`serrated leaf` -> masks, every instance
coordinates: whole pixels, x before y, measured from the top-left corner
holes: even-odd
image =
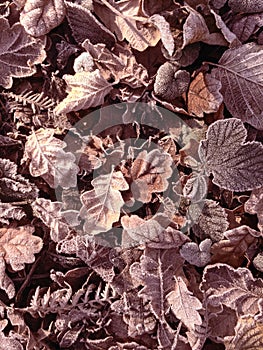
[[[23,26],[28,34],[33,35],[31,36],[39,37],[48,33],[54,28],[58,26],[63,20],[66,12],[65,6],[63,0],[37,0],[39,1],[31,0],[26,0],[23,9],[20,14],[20,22]]]
[[[96,234],[107,231],[111,228],[113,223],[119,220],[121,207],[124,205],[124,201],[121,195],[120,191],[126,191],[129,187],[121,172],[112,172],[109,174],[99,176],[92,180],[93,190],[87,191],[82,194],[80,198],[83,205],[80,211],[80,216],[85,219],[84,229],[86,233],[92,234]]]
[[[219,92],[221,88],[221,84],[218,80],[211,77],[200,72],[191,83],[189,87],[188,96],[188,111],[193,114],[199,117],[203,117],[205,113],[209,113],[216,112],[219,108],[222,102],[223,102],[223,98],[220,92]]]
[[[213,182],[217,185],[228,190],[240,192],[250,190],[262,186],[263,180],[263,146],[258,142],[245,142],[247,134],[246,130],[240,119],[232,118],[233,119],[219,120],[210,125],[207,132],[206,140],[202,141],[199,148],[199,155],[204,165],[207,175],[213,173]]]
[[[92,44],[102,43],[106,45],[110,49],[114,45],[116,40],[113,34],[101,23],[98,20],[92,13],[91,11],[83,6],[71,2],[65,1],[67,12],[67,19],[71,28],[74,38],[80,45],[88,38]]]
[[[24,199],[35,199],[38,195],[38,188],[33,184],[32,184],[20,174],[17,174],[17,165],[9,160],[7,159],[0,159],[0,198],[4,201],[10,200]]]
[[[54,129],[45,129],[41,128],[29,136],[25,145],[25,150],[23,158],[23,161],[30,160],[30,167],[29,165],[30,174],[35,177],[41,176],[52,188],[55,188],[60,185],[60,186],[65,188],[70,187],[75,187],[77,183],[78,166],[74,163],[75,157],[72,153],[63,151],[66,146],[65,142],[64,142],[59,139],[54,137]]]
[[[201,242],[199,246],[194,242],[188,242],[183,245],[180,250],[180,255],[189,263],[199,267],[202,267],[206,265],[210,262],[211,258],[210,250],[212,243],[213,242],[209,239],[205,239],[205,240]]]
[[[21,24],[17,23],[10,28],[8,20],[4,18],[0,18],[0,25],[1,29],[0,36],[0,85],[7,89],[12,87],[13,78],[20,78],[33,75],[36,71],[35,65],[43,62],[46,57],[46,53],[44,49],[45,45],[43,40],[33,38],[27,34]]]
[[[202,239],[209,237],[213,242],[220,241],[223,237],[224,232],[227,230],[229,224],[227,219],[227,215],[225,211],[217,202],[210,200],[205,200],[203,208],[197,221],[193,227],[193,231],[196,235]]]
[[[257,214],[258,220],[258,227],[262,233],[263,231],[263,187],[261,187],[261,188],[253,190],[249,199],[245,204],[245,211],[251,214]]]
[[[68,222],[63,214],[68,214],[68,212],[62,212],[63,203],[59,202],[51,202],[50,200],[42,198],[38,198],[31,204],[33,211],[34,215],[41,219],[46,226],[50,228],[50,236],[53,241],[58,242],[67,237],[67,236],[71,231],[73,226],[78,226],[78,211],[71,211],[75,220]]]
[[[263,52],[263,47],[254,43],[248,43],[238,48],[227,50],[222,56],[216,68],[212,70],[212,76],[220,80],[222,87],[221,92],[223,96],[225,105],[233,116],[240,119],[244,122],[248,123],[259,129],[263,129],[263,74],[262,70]]]
[[[240,268],[236,269],[226,264],[219,263],[205,267],[202,282],[200,288],[202,292],[205,292],[208,299],[209,304],[216,306],[223,304],[237,311],[238,315],[255,314],[259,311],[258,301],[263,297],[263,279],[255,279],[250,271],[246,268]]]
[[[252,316],[248,315],[249,316],[240,317],[235,327],[235,335],[231,337],[226,337],[225,342],[226,350],[261,350],[263,342],[263,323],[255,320]]]
[[[36,236],[31,235],[35,229],[31,226],[20,226],[22,227],[14,228],[10,227],[0,229],[0,250],[3,257],[6,263],[11,265],[11,266],[14,271],[18,271],[24,268],[26,263],[33,263],[35,260],[34,254],[38,253],[42,249],[43,243],[41,238]]]
[[[202,319],[198,311],[198,310],[202,309],[202,304],[188,289],[183,279],[179,276],[174,278],[176,282],[175,289],[168,294],[167,299],[175,316],[179,319],[185,324],[188,329],[192,329],[196,325],[202,325]]]
[[[19,220],[26,215],[24,211],[20,208],[9,203],[2,203],[0,200],[0,223],[5,224],[9,224],[9,219],[14,220]]]
[[[0,333],[0,340],[2,349],[15,350],[23,350],[23,345],[17,340],[10,337],[6,337],[2,331]]]
[[[0,289],[4,290],[6,293],[9,299],[12,299],[15,295],[15,287],[13,281],[7,275],[5,271],[6,267],[4,258],[1,255],[0,260]]]
[[[67,113],[73,111],[77,111],[83,109],[87,109],[91,107],[96,107],[104,102],[104,98],[112,89],[112,85],[105,80],[98,69],[92,72],[77,72],[74,76],[70,75],[64,75],[63,78],[66,81],[67,85],[68,96],[64,100],[58,104],[54,110],[56,114]]]
[[[172,56],[175,48],[174,39],[172,35],[169,23],[168,23],[164,17],[158,14],[155,14],[150,17],[151,22],[159,29],[161,37],[162,42],[165,48],[168,52],[170,56]]]

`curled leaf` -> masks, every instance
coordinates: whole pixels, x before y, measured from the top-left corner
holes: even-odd
[[[165,48],[168,52],[170,56],[172,56],[175,48],[174,39],[171,32],[169,23],[166,21],[164,17],[158,14],[155,14],[150,17],[151,22],[159,29],[161,35],[161,39],[163,44]]]
[[[201,267],[206,265],[211,261],[210,248],[213,242],[209,239],[205,239],[205,240],[201,242],[199,246],[194,242],[188,242],[183,245],[180,250],[180,255],[188,262],[196,266]]]
[[[24,211],[20,208],[9,203],[1,203],[0,201],[0,223],[5,224],[9,224],[9,219],[15,220],[19,220],[26,215]]]
[[[245,211],[251,214],[257,214],[258,220],[258,227],[262,233],[263,231],[263,187],[260,187],[260,188],[253,190],[249,199],[245,204]]]

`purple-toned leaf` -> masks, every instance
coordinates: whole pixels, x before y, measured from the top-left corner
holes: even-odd
[[[245,204],[245,211],[251,214],[257,214],[258,220],[258,227],[262,233],[263,231],[263,187],[261,187],[261,188],[253,190],[249,199]]]
[[[213,242],[209,239],[205,239],[205,240],[201,242],[199,246],[194,242],[188,242],[183,245],[180,250],[180,255],[189,263],[199,267],[203,267],[209,263],[211,259],[210,250],[212,243]]]
[[[233,11],[240,13],[252,13],[263,12],[263,1],[261,0],[229,0],[228,3],[228,4]]]

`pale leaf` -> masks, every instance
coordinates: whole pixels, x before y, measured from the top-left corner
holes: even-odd
[[[240,268],[236,269],[226,264],[219,263],[212,265],[206,266],[204,270],[202,282],[200,287],[202,292],[205,292],[209,303],[214,306],[218,306],[221,304],[225,305],[236,311],[240,315],[255,314],[259,311],[258,300],[263,297],[263,279],[254,279],[251,271],[246,268]]]
[[[74,76],[70,75],[64,75],[63,78],[66,81],[67,85],[68,96],[61,102],[59,104],[54,110],[56,114],[66,113],[83,109],[87,109],[91,107],[95,107],[102,104],[104,102],[104,98],[112,89],[112,85],[105,80],[98,69],[92,72],[77,72]]]
[[[168,23],[164,17],[158,14],[154,14],[154,15],[150,17],[151,22],[159,29],[161,37],[162,42],[169,55],[172,56],[175,48],[174,39],[172,35],[169,23]]]
[[[188,109],[189,113],[193,114],[199,117],[203,117],[205,113],[212,113],[217,111],[223,101],[223,98],[220,92],[221,87],[221,83],[216,79],[208,75],[204,75],[203,72],[200,72],[191,83],[189,87],[188,96]]]
[[[198,310],[202,309],[202,304],[188,289],[184,281],[181,277],[175,277],[176,284],[174,290],[169,293],[167,297],[168,302],[170,305],[172,310],[176,317],[182,321],[188,329],[193,329],[195,325],[202,325],[202,319],[198,311]]]
[[[20,14],[20,22],[24,27],[27,33],[35,37],[39,37],[48,33],[54,28],[58,26],[63,20],[66,12],[64,2],[63,0],[37,0],[39,1],[31,0],[26,0],[25,4],[21,13]]]
[[[6,337],[2,331],[0,333],[0,337],[1,347],[2,349],[15,350],[23,350],[23,345],[17,340],[10,337]]]
[[[4,290],[6,293],[9,299],[12,299],[15,295],[15,287],[13,281],[7,275],[5,271],[6,267],[5,262],[3,257],[1,255],[0,260],[0,289]]]
[[[203,267],[209,263],[211,259],[210,250],[212,243],[213,242],[209,239],[205,239],[205,240],[201,242],[199,246],[194,242],[188,242],[183,245],[180,250],[180,255],[189,263],[199,267]]]
[[[33,38],[27,34],[21,24],[17,23],[10,28],[8,20],[4,18],[0,18],[0,25],[1,29],[0,36],[0,84],[5,88],[11,88],[13,82],[13,78],[20,78],[33,75],[36,71],[35,65],[43,62],[46,57],[46,53],[44,49],[45,45],[43,40]]]
[[[236,15],[233,19],[229,25],[229,26],[233,33],[238,37],[241,42],[245,42],[254,34],[258,31],[263,24],[263,13],[251,13],[253,14],[244,15],[241,17],[240,15]]]
[[[63,151],[66,146],[65,142],[64,142],[59,139],[54,137],[54,129],[45,129],[41,128],[29,136],[26,143],[23,161],[30,159],[30,164],[29,169],[32,176],[36,177],[40,176],[53,188],[60,186],[65,188],[76,186],[77,180],[78,166],[74,163],[75,157],[72,153]]]
[[[263,61],[263,47],[253,43],[249,43],[235,49],[230,49],[225,52],[221,58],[216,68],[212,70],[212,76],[213,76],[221,81],[222,87],[221,92],[223,96],[225,104],[229,111],[234,117],[239,118],[244,122],[248,123],[259,129],[263,129],[263,73],[262,69]]]
[[[251,214],[257,214],[258,220],[258,227],[262,233],[263,231],[263,187],[260,187],[260,188],[253,190],[249,199],[245,204],[245,211]]]
[[[248,13],[252,13],[263,12],[263,1],[261,0],[229,0],[228,3],[228,4],[233,11],[237,12]]]
[[[233,118],[231,119],[219,120],[209,126],[207,133],[207,139],[201,142],[199,149],[200,159],[203,161],[207,175],[213,174],[213,181],[216,185],[229,190],[238,192],[250,190],[260,187],[263,182],[263,146],[258,142],[245,142],[247,134],[246,130],[241,120]]]
[[[42,249],[43,243],[41,238],[36,236],[31,235],[35,229],[31,226],[21,226],[23,227],[11,228],[13,227],[0,229],[0,250],[3,257],[6,263],[11,265],[11,266],[14,271],[18,271],[24,268],[26,263],[32,263],[36,260],[34,254],[38,253]]]
[[[129,187],[121,172],[119,171],[96,177],[92,182],[94,189],[83,193],[80,198],[83,205],[80,212],[80,216],[85,219],[84,229],[86,233],[92,234],[96,234],[107,231],[111,228],[113,223],[119,220],[121,207],[125,204],[120,192],[128,189]]]
[[[5,224],[9,224],[9,219],[14,220],[19,220],[26,215],[24,211],[20,208],[9,203],[2,203],[0,200],[0,223]]]

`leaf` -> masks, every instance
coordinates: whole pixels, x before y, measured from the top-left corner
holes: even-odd
[[[18,23],[15,24],[10,28],[8,20],[4,18],[0,18],[0,25],[1,29],[0,36],[0,85],[7,89],[12,88],[13,78],[20,78],[33,75],[36,71],[35,65],[42,63],[46,57],[46,53],[44,49],[45,44],[43,40],[33,38],[25,32],[24,28]]]
[[[17,340],[10,337],[6,337],[2,331],[0,333],[0,337],[1,345],[2,349],[15,350],[23,350],[23,345]]]
[[[244,15],[241,18],[239,14],[232,20],[230,24],[230,28],[234,34],[238,37],[241,42],[245,42],[255,33],[256,33],[263,24],[263,13],[252,13],[254,14]]]
[[[47,128],[45,129],[41,128],[29,136],[25,145],[25,153],[24,151],[23,161],[30,159],[30,164],[29,169],[32,176],[36,177],[40,176],[48,183],[50,187],[55,188],[59,185],[64,188],[77,186],[77,178],[78,168],[75,163],[74,165],[75,157],[72,153],[63,151],[66,146],[65,142],[53,136],[55,131],[52,129]]]
[[[63,203],[59,202],[51,202],[50,200],[42,198],[37,198],[31,205],[34,215],[42,220],[45,225],[50,228],[50,236],[53,241],[58,242],[66,238],[68,234],[72,231],[72,227],[77,226],[78,224],[78,211],[67,211],[62,212]],[[65,218],[65,213],[68,214],[69,212],[74,215],[71,216],[75,219],[75,221],[71,220],[69,223]]]
[[[261,272],[263,272],[263,252],[259,252],[261,253],[257,254],[253,260],[253,264],[256,269]]]
[[[219,263],[214,265],[209,265],[205,267],[202,282],[200,288],[202,292],[205,292],[208,299],[208,303],[214,306],[225,305],[237,311],[238,315],[255,314],[259,311],[258,306],[258,300],[263,297],[263,279],[254,279],[252,273],[246,268],[240,268],[236,269],[226,264]]]
[[[176,98],[180,96],[187,90],[190,80],[190,76],[188,72],[184,70],[179,70],[178,67],[169,62],[165,62],[164,64],[160,66],[157,72],[156,79],[154,85],[154,92],[163,98],[168,101],[172,101]]]
[[[217,185],[228,190],[237,192],[246,191],[262,186],[263,180],[263,146],[258,142],[245,142],[247,134],[246,130],[240,119],[233,118],[225,120],[219,120],[210,125],[207,132],[207,136],[206,140],[202,141],[199,148],[199,155],[204,164],[207,175],[213,173],[213,182]]]
[[[220,241],[223,237],[224,232],[226,231],[229,225],[227,218],[227,215],[225,211],[217,202],[210,200],[205,200],[203,208],[197,221],[193,227],[193,233],[202,239],[209,237],[213,242]]]
[[[18,200],[16,199],[28,200],[35,199],[38,195],[38,188],[33,184],[32,184],[20,174],[17,174],[17,165],[9,160],[7,159],[0,159],[0,197],[3,201]]]
[[[235,327],[235,335],[230,337],[225,337],[225,342],[226,350],[235,350],[239,349],[246,350],[261,350],[263,342],[263,323],[256,321],[252,316],[248,315],[239,318],[237,323]]]
[[[168,183],[167,179],[172,175],[172,166],[173,162],[172,158],[168,153],[162,152],[158,149],[155,149],[148,152],[145,150],[139,153],[132,165],[130,170],[133,182],[132,183],[131,188],[134,198],[144,203],[150,202],[152,197],[152,193],[157,193],[165,191],[168,187]]]
[[[161,37],[162,42],[169,55],[172,56],[175,48],[174,39],[172,35],[169,23],[168,23],[164,17],[158,14],[155,14],[150,17],[151,22],[159,29]]]
[[[180,250],[180,255],[189,263],[199,267],[203,267],[209,263],[211,259],[210,250],[212,243],[213,242],[209,239],[205,239],[205,240],[201,242],[199,246],[194,242],[188,242],[183,245]]]
[[[139,291],[138,295],[145,301],[149,300],[153,314],[163,323],[165,322],[165,316],[169,306],[166,300],[169,292],[173,290],[174,283],[173,279],[174,275],[180,274],[183,262],[183,259],[172,249],[161,250],[157,249],[146,249],[144,253],[140,258],[140,262],[136,262],[131,265],[130,270],[131,275],[134,279],[138,279],[144,287]]]
[[[0,250],[3,257],[6,263],[11,265],[12,269],[16,271],[22,270],[25,266],[25,263],[33,263],[35,260],[34,254],[39,253],[42,248],[43,244],[41,237],[34,236],[31,234],[35,231],[34,227],[28,225],[16,228],[0,228]]]
[[[103,43],[106,47],[110,49],[114,45],[116,40],[113,34],[101,23],[98,20],[92,13],[91,11],[83,6],[71,2],[65,1],[67,13],[67,19],[71,28],[72,32],[74,38],[78,44],[82,44],[88,38],[92,44]]]
[[[23,26],[28,34],[33,35],[31,36],[39,37],[48,33],[54,28],[58,26],[63,20],[66,12],[64,2],[63,0],[38,0],[37,2],[34,0],[26,0],[22,11],[20,14],[20,22]]]
[[[66,81],[67,85],[68,96],[64,100],[58,104],[54,110],[56,114],[67,113],[73,111],[77,111],[83,109],[87,109],[91,107],[96,107],[104,102],[104,98],[112,89],[112,85],[105,80],[98,69],[92,72],[77,72],[74,76],[70,75],[64,75],[63,78]]]
[[[16,290],[15,292],[15,287],[13,281],[7,275],[5,271],[6,267],[5,262],[3,256],[1,256],[0,259],[0,289],[4,290],[6,293],[9,299],[11,299],[15,296]]]
[[[248,201],[245,204],[245,211],[251,214],[257,214],[258,220],[258,227],[262,233],[263,231],[263,187],[260,187],[260,188],[253,190]]]
[[[247,226],[243,225],[242,226],[229,230],[224,233],[225,239],[222,240],[214,244],[211,249],[212,258],[211,263],[221,262],[226,263],[234,267],[237,267],[241,265],[245,257],[245,253],[246,253],[250,245],[256,242],[258,237],[260,236],[260,232],[254,230]]]
[[[193,329],[195,325],[202,325],[202,319],[198,311],[198,310],[202,309],[202,303],[194,296],[192,294],[188,289],[183,279],[179,276],[174,278],[176,282],[175,289],[168,294],[167,299],[171,307],[171,309],[177,318],[183,322],[188,329]]]
[[[92,180],[93,190],[87,191],[82,194],[80,198],[83,205],[80,211],[80,216],[85,220],[84,229],[86,233],[95,235],[101,232],[107,231],[111,228],[113,223],[118,221],[120,216],[120,208],[124,205],[124,201],[121,195],[120,191],[126,191],[129,187],[120,170],[116,172],[112,172],[108,174],[98,176]]]
[[[9,224],[9,219],[16,220],[20,220],[26,215],[24,211],[20,208],[9,203],[2,203],[0,200],[0,223],[5,224]]]
[[[220,60],[216,68],[212,70],[212,76],[220,81],[222,85],[221,92],[223,96],[225,105],[233,116],[240,119],[244,122],[246,122],[259,129],[263,129],[263,80],[262,65],[263,51],[262,47],[254,43],[248,43],[238,48],[225,51]]]
[[[232,10],[236,12],[249,13],[253,13],[262,12],[263,10],[263,1],[261,0],[229,0],[228,4]]]
[[[191,83],[189,87],[188,94],[188,109],[189,113],[193,114],[199,117],[203,117],[205,113],[212,113],[218,111],[221,104],[223,102],[223,98],[220,92],[221,87],[221,83],[217,80],[208,75],[204,75],[204,73],[200,72]]]
[[[139,16],[140,4],[140,0],[124,0],[118,3],[114,2],[113,4],[105,0],[102,0],[103,5],[96,2],[94,5],[94,9],[97,15],[110,30],[115,33],[119,41],[123,41],[125,39],[130,43],[131,47],[139,51],[144,51],[149,46],[155,46],[160,39],[160,35],[158,30],[156,29],[154,25],[148,22],[148,18],[145,18],[145,22],[142,22],[142,17],[140,17],[140,21],[136,21],[136,16]]]

